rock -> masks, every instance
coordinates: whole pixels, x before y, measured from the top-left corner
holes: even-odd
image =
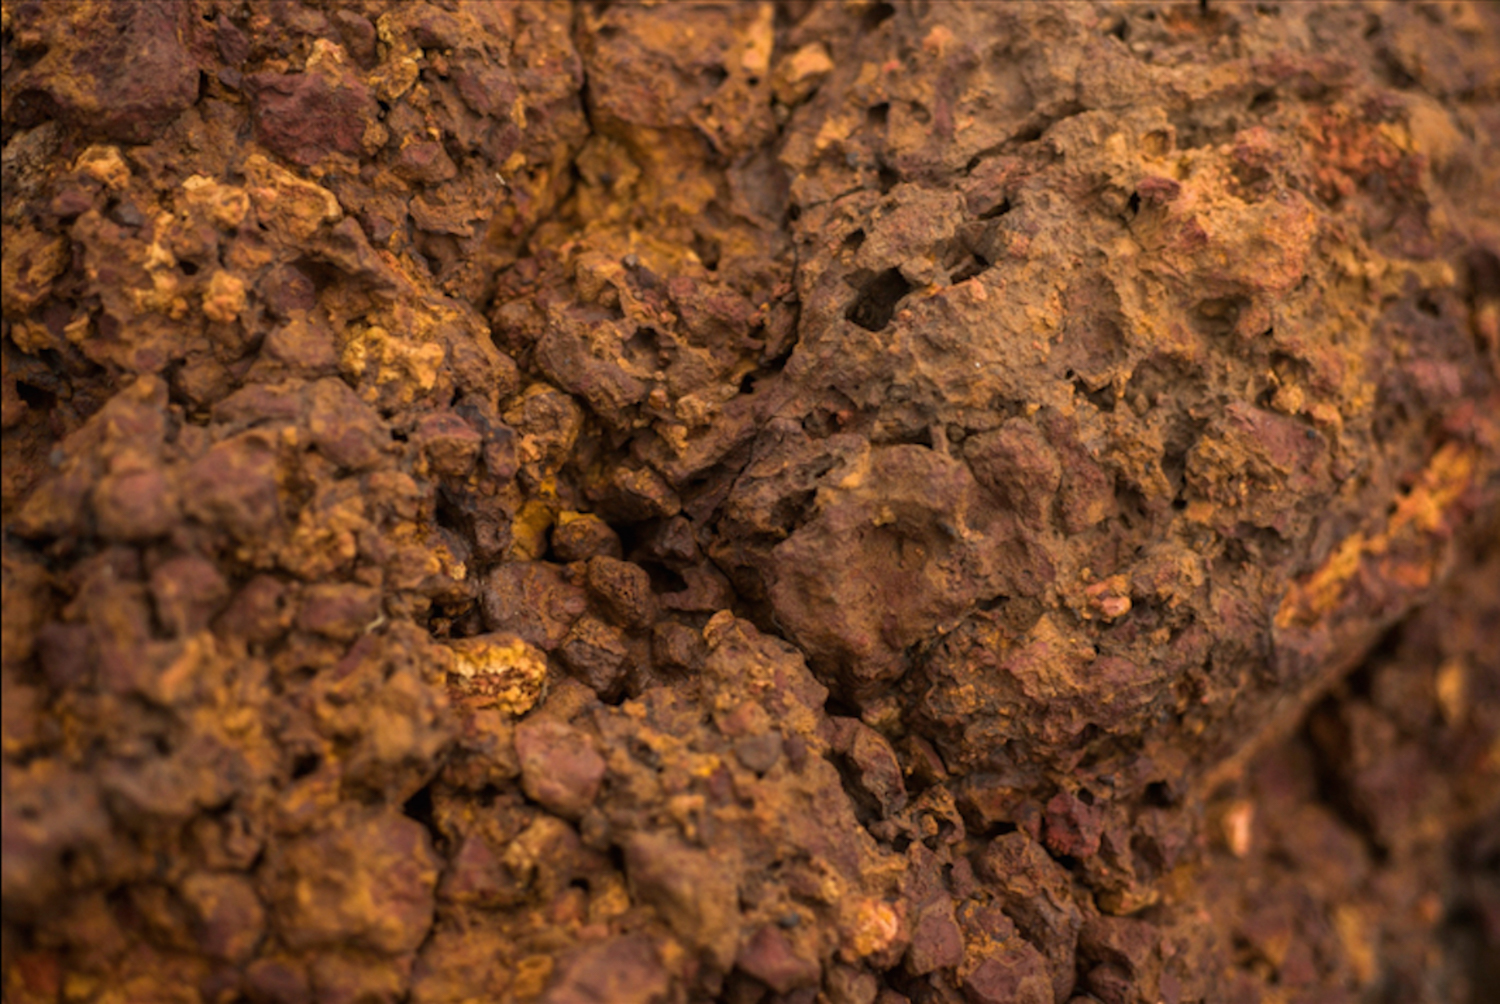
[[[973,1004],[1049,1004],[1054,998],[1045,960],[1032,946],[1023,942],[1011,951],[985,958],[962,978],[962,989],[966,1000]]]
[[[328,818],[311,832],[270,845],[265,868],[271,915],[283,942],[295,950],[340,945],[388,954],[411,952],[421,944],[431,924],[440,862],[422,825],[394,812],[347,808]]]
[[[465,839],[451,860],[437,890],[439,899],[465,905],[473,904],[484,907],[512,906],[524,899],[524,885],[481,836],[473,835]]]
[[[545,654],[519,637],[502,632],[474,636],[449,642],[454,662],[449,670],[449,687],[457,702],[468,708],[494,707],[509,715],[522,716],[543,697],[547,674],[547,663]]]
[[[308,393],[307,425],[309,437],[321,453],[340,466],[357,470],[371,466],[380,460],[390,437],[378,415],[340,379],[326,378],[313,383]]]
[[[404,180],[427,184],[435,184],[451,180],[458,175],[458,170],[439,143],[429,141],[403,142],[392,169],[393,173]]]
[[[11,29],[31,41],[41,58],[19,72],[6,88],[13,95],[6,103],[7,115],[25,118],[51,111],[80,126],[126,142],[145,143],[191,105],[198,96],[198,68],[188,46],[192,29],[188,11],[164,0],[145,0],[130,4],[92,3],[72,7],[61,17],[49,18],[30,8],[21,8]]]
[[[806,44],[780,59],[777,64],[773,81],[773,87],[777,100],[788,106],[795,105],[806,99],[833,69],[834,65],[824,45],[815,42]]]
[[[1051,962],[1054,988],[1065,999],[1073,984],[1075,952],[1078,932],[1084,921],[1084,913],[1076,901],[1069,873],[1049,856],[1039,843],[1023,832],[1012,832],[993,839],[979,860],[980,874],[993,884],[999,905],[1029,942],[1038,947]]]
[[[29,226],[18,228],[6,226],[4,230],[5,250],[3,254],[3,268],[0,272],[0,288],[4,292],[6,316],[21,317],[46,300],[50,293],[53,281],[67,269],[70,258],[66,242],[46,235]]]
[[[586,561],[596,556],[619,558],[621,554],[621,546],[617,534],[605,521],[594,515],[585,513],[563,512],[559,516],[551,536],[551,547],[557,559],[564,562]]]
[[[179,636],[191,635],[206,628],[229,597],[229,585],[213,563],[198,555],[187,554],[168,559],[154,569],[151,575],[151,590],[158,619],[169,631]]]
[[[1061,485],[1063,468],[1058,456],[1035,425],[1022,419],[1010,419],[997,430],[968,438],[963,445],[964,454],[977,480],[1003,504],[1032,520],[1040,519],[1048,514],[1052,501]]]
[[[546,719],[532,719],[517,725],[515,743],[521,769],[522,784],[528,796],[564,818],[576,820],[594,800],[606,771],[605,761],[594,751],[587,735],[563,723]]]
[[[542,998],[545,1004],[659,1004],[667,999],[669,988],[668,975],[659,960],[657,948],[645,936],[628,935],[583,949],[571,958]]]
[[[931,1004],[981,999],[1117,1003],[1464,994],[1472,919],[1493,916],[1494,796],[1500,380],[1500,205],[1495,167],[1498,22],[1486,4],[823,4],[199,3],[4,0],[1,87],[2,701],[6,1000],[478,1001]]]
[[[273,446],[261,435],[253,432],[218,443],[192,464],[184,474],[180,494],[184,511],[205,523],[221,526],[240,539],[252,540],[264,533],[277,518],[281,510],[276,477],[279,465]]]
[[[364,634],[380,615],[380,596],[374,588],[352,584],[339,584],[330,583],[311,586],[305,593],[297,619],[299,628],[341,641],[352,641]]]
[[[614,518],[630,522],[675,516],[681,509],[681,501],[677,494],[662,476],[649,467],[620,467],[615,470],[608,485],[600,493],[601,509]]]
[[[187,876],[179,886],[179,893],[188,906],[202,950],[207,954],[234,963],[242,963],[253,957],[264,932],[264,910],[251,881],[242,875],[199,872]]]
[[[332,333],[300,314],[268,332],[262,348],[264,356],[311,376],[330,375],[337,367],[338,362]],[[287,291],[283,302],[297,302],[295,292]]]
[[[692,670],[700,667],[706,654],[706,649],[700,633],[673,621],[659,621],[652,629],[652,655],[657,664],[675,671]]]
[[[4,896],[17,916],[30,917],[47,908],[61,890],[56,862],[71,850],[97,843],[109,832],[106,812],[97,781],[73,771],[59,769],[54,760],[41,760],[28,767],[5,765],[3,776],[4,797],[0,814],[7,846],[3,876]]]
[[[656,606],[648,573],[640,566],[601,554],[588,558],[586,580],[590,591],[600,599],[606,610],[616,622],[626,627],[639,629],[650,625],[655,618]]]
[[[273,576],[262,574],[251,578],[231,600],[218,622],[219,629],[228,635],[243,638],[248,641],[265,643],[280,637],[292,624],[294,607],[288,601],[288,588]]]
[[[1055,854],[1078,858],[1089,858],[1098,852],[1102,828],[1101,813],[1082,798],[1069,792],[1060,792],[1046,804],[1044,821],[1045,845]]]
[[[884,813],[888,815],[906,806],[907,796],[901,766],[888,741],[876,731],[860,723],[852,723],[853,736],[849,746],[848,755],[856,770],[862,788],[877,801]]]
[[[618,696],[623,685],[625,674],[630,665],[629,652],[622,633],[616,628],[585,614],[576,622],[556,650],[558,659],[579,679],[603,699],[609,700]]]
[[[1152,925],[1130,918],[1104,916],[1090,919],[1080,931],[1078,950],[1082,959],[1093,962],[1084,981],[1091,991],[1105,1001],[1118,1000],[1122,1001],[1147,1000],[1158,996],[1159,964],[1156,957],[1160,934]]]
[[[687,846],[671,835],[654,833],[636,833],[624,842],[626,873],[633,888],[641,899],[655,907],[679,938],[705,951],[720,967],[727,969],[734,959],[737,949],[739,912],[735,878],[707,853]]]
[[[797,954],[796,948],[782,932],[773,926],[763,926],[755,932],[737,954],[735,964],[740,969],[764,983],[777,993],[785,994],[799,987],[816,986],[822,970],[817,961],[805,958]]]
[[[743,736],[735,740],[733,746],[736,758],[747,768],[763,774],[770,770],[781,758],[783,746],[781,734],[773,729],[757,735]]]
[[[770,592],[780,620],[817,662],[846,675],[856,687],[866,687],[901,674],[908,646],[938,623],[959,616],[984,588],[977,535],[964,522],[978,489],[966,467],[918,446],[873,448],[867,457],[868,473],[822,495],[818,515],[773,551],[777,579]]]
[[[463,477],[472,470],[479,456],[483,438],[457,414],[438,412],[425,416],[415,431],[414,437],[422,446],[434,471],[445,477]]]
[[[832,1004],[875,1004],[878,991],[878,984],[873,974],[856,970],[851,967],[839,965],[834,967],[827,972],[827,988]]]
[[[377,106],[373,95],[357,75],[339,66],[343,52],[335,47],[321,49],[325,56],[315,67],[303,73],[256,73],[245,77],[244,87],[253,96],[257,137],[265,147],[301,166],[311,166],[332,153],[356,157],[363,153],[366,131],[376,119]]]
[[[290,960],[267,957],[255,960],[246,968],[245,983],[248,991],[257,1002],[263,1000],[271,1004],[309,1004],[313,999],[308,979],[301,965]]]
[[[587,605],[585,591],[570,582],[559,567],[541,562],[517,562],[498,566],[485,582],[481,594],[486,625],[493,631],[509,631],[545,651],[556,649]]]
[[[906,968],[917,976],[956,966],[963,961],[964,953],[963,937],[955,919],[951,897],[942,897],[920,908],[912,927],[911,943],[906,958]]]
[[[143,458],[128,458],[96,484],[93,495],[93,507],[100,533],[108,539],[124,541],[141,541],[164,535],[170,530],[179,517],[177,498],[165,471]]]

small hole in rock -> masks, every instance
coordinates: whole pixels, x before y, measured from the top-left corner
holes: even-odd
[[[1000,217],[1010,212],[1013,208],[1012,204],[1008,198],[1004,198],[999,204],[979,214],[978,219],[983,220],[988,220]]]
[[[37,64],[49,52],[49,46],[42,44],[23,48],[18,45],[15,51],[15,65],[17,69],[27,69]]]
[[[1045,131],[1044,125],[1039,124],[1035,124],[1022,129],[1015,134],[1014,141],[1020,143],[1026,143],[1033,142],[1041,138]]]
[[[990,267],[990,263],[978,254],[972,254],[968,261],[951,274],[950,281],[954,284],[966,281],[982,273]]]
[[[435,823],[435,808],[432,795],[431,785],[429,784],[418,791],[403,804],[402,814],[416,821],[426,828],[435,844],[441,843],[442,836]]]
[[[1483,248],[1474,248],[1465,257],[1468,275],[1468,284],[1475,299],[1500,299],[1500,257]]]
[[[636,556],[637,563],[648,573],[654,593],[661,595],[683,592],[689,587],[687,580],[680,574],[667,566],[659,562],[641,560]]]
[[[55,394],[46,390],[21,381],[17,381],[16,390],[19,397],[29,408],[40,410],[48,410],[56,400]]]
[[[721,258],[721,246],[718,241],[696,233],[691,244],[694,252],[705,267],[711,271],[717,271]]]
[[[1199,328],[1205,333],[1212,335],[1226,335],[1233,330],[1242,310],[1247,303],[1244,299],[1235,297],[1206,299],[1196,305],[1194,312]]]
[[[894,5],[883,0],[869,8],[862,19],[863,28],[868,31],[873,30],[890,18],[896,13]]]
[[[1169,807],[1175,802],[1170,786],[1165,781],[1156,781],[1148,784],[1144,792],[1144,798],[1147,804],[1158,807]]]
[[[865,282],[853,304],[846,310],[845,318],[868,331],[877,332],[889,325],[900,301],[910,293],[912,286],[897,269],[891,268],[877,275]]]
[[[1091,387],[1083,378],[1075,378],[1073,382],[1075,390],[1080,396],[1085,398],[1102,412],[1114,412],[1117,398],[1113,384],[1106,384],[1096,389]]]

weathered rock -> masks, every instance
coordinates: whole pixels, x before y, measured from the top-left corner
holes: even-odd
[[[0,313],[5,995],[18,1001],[543,1001],[552,1004],[927,1004],[996,1001],[1478,1000],[1486,986],[1495,891],[1500,439],[1500,205],[1495,173],[1498,19],[1487,4],[741,3],[42,3],[6,2],[0,41]]]
[[[453,652],[453,663],[448,671],[450,691],[459,703],[472,708],[496,707],[505,713],[518,716],[530,710],[543,696],[547,674],[546,655],[517,636],[503,633],[492,633],[457,640],[449,644]]]
[[[569,581],[562,570],[545,562],[505,564],[496,568],[484,586],[482,595],[485,620],[491,630],[513,632],[533,645],[548,651],[557,648],[575,621],[587,609],[584,590]]]
[[[194,103],[198,96],[199,69],[190,48],[194,26],[187,10],[175,4],[148,0],[138,4],[91,3],[76,5],[59,15],[45,16],[39,7],[19,7],[10,29],[29,65],[6,69],[15,76],[6,84],[5,120],[33,125],[48,115],[59,114],[74,123],[116,139],[144,143]]]
[[[799,987],[816,986],[822,969],[816,961],[801,957],[783,933],[775,926],[764,926],[754,933],[736,956],[736,965],[745,972],[755,977],[778,993],[785,994]]]
[[[643,936],[627,936],[585,949],[572,958],[542,999],[548,1004],[605,1004],[612,1001],[621,1004],[653,1004],[666,999],[669,986],[668,975],[658,958],[658,949]]]
[[[439,860],[432,850],[428,834],[419,823],[394,813],[351,810],[337,814],[309,833],[271,844],[265,874],[270,884],[266,889],[277,930],[288,947],[349,946],[387,954],[409,953],[421,944],[432,921]]]
[[[565,818],[575,819],[587,809],[596,796],[605,773],[605,763],[593,749],[586,735],[562,723],[546,719],[522,722],[517,728],[515,742],[521,768],[521,781],[527,795]]]
[[[632,835],[625,844],[626,872],[639,897],[657,907],[676,935],[704,952],[719,966],[726,970],[735,957],[738,928],[736,877],[706,852],[685,846],[680,840],[665,834],[643,833]],[[778,978],[789,977],[796,964],[790,957],[776,952],[777,945],[766,948],[766,955],[757,957],[775,970]]]
[[[373,93],[355,73],[341,72],[338,66],[344,53],[334,46],[318,50],[321,57],[316,67],[294,74],[259,73],[246,76],[243,84],[254,99],[257,137],[267,148],[296,163],[309,167],[332,153],[356,157],[362,152],[365,134],[375,122],[377,109]]]

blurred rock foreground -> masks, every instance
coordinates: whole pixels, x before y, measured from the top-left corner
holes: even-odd
[[[1500,6],[1484,3],[482,2],[478,0],[2,0],[3,275],[3,991],[6,1004],[1255,1004],[1483,1004],[1500,984],[1500,161]]]

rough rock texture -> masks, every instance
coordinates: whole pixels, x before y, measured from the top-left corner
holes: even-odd
[[[735,2],[5,1],[0,6],[3,391],[3,984],[6,1002],[729,1004],[1126,1004],[1483,1001],[1500,978],[1500,430],[1500,10],[1489,4]]]

